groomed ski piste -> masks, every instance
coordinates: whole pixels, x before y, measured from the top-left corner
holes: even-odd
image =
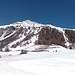
[[[0,55],[5,55],[12,54],[14,55],[9,57],[7,56],[0,58],[0,75],[75,75],[75,50],[70,50],[60,46],[52,45],[53,46],[49,46],[46,52],[29,52],[26,54],[19,55],[20,52],[19,51],[5,52],[0,52]]]

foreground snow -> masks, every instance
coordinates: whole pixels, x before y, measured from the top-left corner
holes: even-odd
[[[29,52],[28,54],[24,55],[17,56],[15,57],[5,58],[1,58],[0,61],[0,75],[75,75],[75,52],[74,50],[70,50],[63,48],[59,48],[58,52],[48,51],[50,52]]]

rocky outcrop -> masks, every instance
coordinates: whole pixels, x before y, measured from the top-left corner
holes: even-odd
[[[3,47],[16,40],[18,35],[19,35],[22,30],[22,27],[17,30],[12,34],[5,38],[1,40],[0,41],[0,49],[1,51]],[[9,32],[11,32],[10,30]]]
[[[65,30],[65,34],[68,39],[69,42],[71,43],[75,43],[75,31],[71,30]]]
[[[63,36],[63,33],[58,31],[57,29],[49,27],[43,27],[40,32],[39,35],[38,40],[38,44],[46,45],[50,45],[53,44],[65,46],[65,40]]]
[[[10,47],[8,45],[11,43],[13,43],[12,46],[11,44],[11,48],[16,48],[18,46],[27,46],[28,44],[33,42],[35,45],[44,45],[48,46],[53,44],[58,45],[60,45],[67,48],[67,45],[65,44],[66,42],[70,43],[69,49],[70,48],[75,48],[75,47],[71,47],[75,45],[72,44],[75,43],[75,31],[74,30],[64,29],[61,28],[61,30],[57,27],[50,26],[40,25],[37,23],[33,23],[35,22],[28,23],[28,20],[27,23],[25,22],[22,23],[24,24],[20,23],[15,23],[15,25],[11,24],[13,25],[5,27],[4,28],[0,28],[0,52],[3,48]],[[36,40],[31,38],[35,37],[34,36],[38,39]],[[14,44],[13,42],[15,42]]]

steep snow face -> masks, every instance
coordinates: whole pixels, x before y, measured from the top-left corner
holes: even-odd
[[[63,32],[62,30],[65,41],[65,45],[68,46],[71,44],[68,42],[68,39],[65,34],[65,33],[64,29]]]
[[[36,27],[43,26],[43,24],[40,24],[36,22],[33,22],[29,20],[26,20],[22,22],[17,22],[13,24],[11,24],[11,26],[15,26],[20,27],[21,25],[24,29],[24,27],[30,27],[28,26],[33,27],[33,26]]]

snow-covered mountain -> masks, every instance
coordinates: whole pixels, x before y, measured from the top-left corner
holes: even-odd
[[[0,26],[0,51],[16,50],[22,50],[22,49],[31,51],[46,50],[50,47],[48,46],[55,44],[53,45],[58,45],[68,48],[74,48],[75,36],[74,38],[75,32],[75,31],[71,29],[62,28],[58,27],[56,27],[52,25],[47,24],[47,25],[36,23],[38,22],[33,22],[29,20],[27,20],[22,22],[18,22],[8,25],[4,26]]]
[[[75,75],[75,49],[71,50],[66,48],[74,48],[75,46],[75,36],[74,38],[75,33],[74,29],[68,29],[57,27],[50,25],[45,25],[30,21],[31,20],[27,20],[22,22],[17,22],[9,25],[3,26],[0,27],[0,75]],[[30,51],[27,53],[23,53],[25,54],[20,53],[23,51]],[[5,52],[5,51],[9,51],[10,52]],[[43,52],[40,52],[41,51]]]

